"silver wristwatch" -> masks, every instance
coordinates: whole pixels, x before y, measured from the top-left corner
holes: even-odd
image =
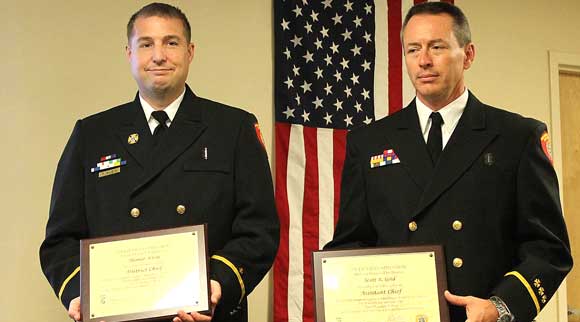
[[[514,317],[505,303],[502,299],[496,296],[493,296],[489,299],[496,308],[499,314],[499,316],[497,320],[497,322],[512,322],[514,319]]]

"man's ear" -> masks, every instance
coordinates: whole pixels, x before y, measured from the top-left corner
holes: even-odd
[[[188,44],[188,48],[189,62],[191,62],[193,60],[195,48],[194,42],[193,44],[192,42]]]
[[[126,45],[125,49],[127,60],[130,61],[131,59],[132,51],[130,46],[128,45]]]
[[[464,64],[464,69],[466,70],[470,68],[475,58],[475,56],[476,52],[474,44],[470,42],[464,48],[465,55]]]

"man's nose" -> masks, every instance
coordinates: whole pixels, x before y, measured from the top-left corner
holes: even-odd
[[[433,66],[432,65],[432,58],[428,50],[421,50],[419,54],[419,65],[424,68]]]
[[[153,52],[153,56],[152,58],[154,63],[159,64],[163,63],[166,59],[166,55],[165,48],[162,46],[154,46]]]

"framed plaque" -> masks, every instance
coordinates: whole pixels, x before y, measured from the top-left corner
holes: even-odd
[[[449,322],[449,310],[444,295],[447,285],[445,261],[442,246],[410,246],[406,247],[370,248],[342,250],[317,251],[313,253],[313,264],[316,322],[345,322],[349,321],[382,322],[398,322],[402,321],[425,322]]]
[[[180,310],[187,312],[195,311],[206,314],[210,313],[210,301],[206,228],[204,224],[177,228],[98,238],[81,240],[81,306],[83,321],[91,322],[143,321],[166,317],[168,321]]]

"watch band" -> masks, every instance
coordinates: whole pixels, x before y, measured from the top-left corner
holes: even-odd
[[[514,317],[511,313],[509,309],[503,300],[497,296],[493,296],[489,299],[491,302],[496,308],[499,314],[499,316],[497,320],[497,322],[512,322],[514,321]]]

